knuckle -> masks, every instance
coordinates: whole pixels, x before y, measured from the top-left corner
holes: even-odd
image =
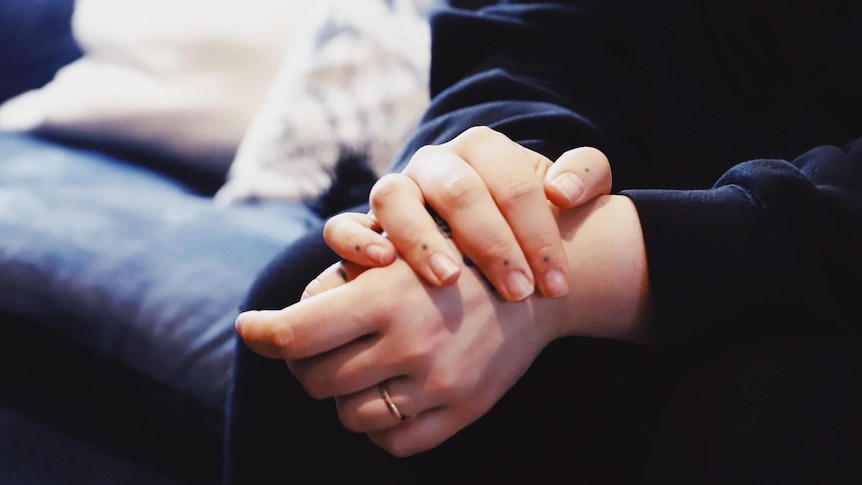
[[[275,332],[273,334],[271,338],[273,345],[282,350],[285,355],[290,356],[294,354],[299,346],[297,334],[292,326],[288,325],[283,325]]]
[[[341,222],[332,218],[326,221],[324,225],[323,235],[325,241],[329,242],[338,240],[338,236],[339,224]]]
[[[398,356],[398,364],[401,368],[416,370],[427,368],[428,364],[431,360],[435,352],[436,347],[433,342],[435,339],[427,334],[420,335],[414,331],[410,338],[399,339],[397,353],[391,354]],[[421,324],[422,328],[429,328],[428,325]]]
[[[443,150],[442,146],[438,145],[424,145],[415,151],[407,165],[406,169],[410,170],[414,168],[418,165],[426,163],[433,158]]]
[[[477,143],[482,143],[498,139],[504,135],[487,126],[474,126],[465,130],[458,138],[459,142],[464,141],[462,142],[470,144]]]
[[[356,411],[340,404],[337,408],[339,421],[340,421],[343,427],[352,432],[359,432],[363,431],[363,427],[360,424]]]
[[[402,176],[414,181],[418,184],[429,176],[429,172],[433,174],[441,159],[445,160],[451,158],[454,154],[451,146],[445,144],[443,145],[425,145],[416,150],[411,157],[409,161],[402,171],[395,174]]]
[[[508,180],[499,191],[498,196],[499,200],[496,202],[503,208],[512,209],[523,206],[523,204],[535,199],[544,200],[544,190],[537,180],[520,177]]]
[[[462,172],[455,172],[447,175],[441,182],[439,193],[438,191],[440,201],[452,210],[455,210],[470,206],[476,200],[478,192],[484,187],[466,173]]]
[[[463,385],[461,381],[462,373],[457,369],[440,369],[428,377],[425,387],[425,392],[432,398],[448,402],[464,394]]]
[[[370,193],[370,200],[373,206],[381,206],[386,204],[395,198],[400,191],[403,190],[402,175],[398,174],[386,174],[379,179],[373,186]]]
[[[341,214],[338,214],[326,220],[323,233],[325,240],[329,243],[337,243],[343,240],[344,237],[349,234],[355,232],[353,221],[345,212]]]
[[[453,145],[457,151],[468,159],[477,158],[490,154],[496,153],[500,153],[500,150],[509,150],[514,146],[520,146],[513,143],[506,135],[487,126],[474,126],[466,130],[453,141]]]
[[[426,368],[428,364],[431,360],[434,353],[434,346],[424,339],[415,339],[406,346],[402,359],[402,364],[405,368],[414,369],[419,369]]]

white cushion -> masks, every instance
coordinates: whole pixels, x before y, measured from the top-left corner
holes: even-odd
[[[0,106],[0,129],[10,131],[33,131],[87,141],[107,142],[225,173],[297,29],[304,23],[315,2],[299,0],[77,0],[73,17],[73,33],[85,55],[59,71],[54,80],[41,89],[25,93]]]

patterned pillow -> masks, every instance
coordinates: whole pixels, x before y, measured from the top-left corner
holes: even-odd
[[[240,145],[226,182],[216,195],[216,202],[226,204],[253,199],[272,199],[307,200],[320,194],[329,186],[337,160],[345,153],[362,154],[377,174],[384,171],[392,156],[414,127],[428,103],[428,69],[430,58],[429,12],[436,2],[432,0],[332,0],[325,4],[288,51],[261,108]]]

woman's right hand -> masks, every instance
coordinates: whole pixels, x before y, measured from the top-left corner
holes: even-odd
[[[324,234],[327,244],[345,260],[369,267],[389,265],[398,254],[431,285],[444,286],[453,283],[460,275],[462,257],[448,245],[447,238],[452,237],[461,252],[476,265],[506,301],[520,301],[531,295],[537,285],[543,296],[558,297],[568,293],[568,270],[554,211],[576,207],[610,191],[611,171],[607,158],[598,150],[586,146],[565,152],[555,163],[488,128],[481,127],[468,130],[448,143],[424,147],[415,154],[402,173],[384,176],[371,190],[371,213],[344,213],[333,217],[327,222]],[[448,232],[442,230],[432,211],[445,221]]]

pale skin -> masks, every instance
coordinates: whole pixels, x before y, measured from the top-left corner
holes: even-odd
[[[637,212],[628,197],[599,195],[557,214],[543,199],[559,243],[560,255],[567,277],[565,295],[549,299],[536,292],[516,302],[505,302],[491,292],[477,271],[459,271],[453,282],[427,282],[423,271],[414,271],[406,257],[395,258],[386,266],[371,268],[362,265],[361,257],[331,267],[310,284],[301,302],[279,311],[246,312],[236,322],[240,335],[256,353],[285,360],[309,394],[316,398],[336,397],[339,418],[348,429],[365,433],[378,445],[397,456],[407,456],[435,447],[487,412],[524,373],[544,347],[557,338],[574,335],[649,341],[650,313],[646,260]],[[360,215],[334,231],[335,236],[346,227],[354,237],[375,239],[376,223],[369,215]],[[397,421],[381,397],[377,384],[386,381],[397,408],[411,419]],[[462,240],[453,226],[457,247],[433,226],[424,229],[442,237],[435,249],[456,256]],[[568,166],[578,168],[578,157],[568,153]],[[543,197],[543,183],[530,184]],[[537,181],[539,171],[522,171]],[[513,227],[507,238],[522,231]],[[587,183],[585,192],[596,190]]]
[[[450,226],[458,248],[477,265],[506,301],[520,301],[531,295],[536,287],[545,297],[563,296],[568,290],[568,270],[552,208],[570,209],[611,190],[611,173],[607,158],[598,150],[588,147],[577,148],[562,155],[556,162],[513,142],[502,134],[485,127],[474,127],[445,144],[421,148],[401,173],[386,175],[374,186],[370,198],[372,214],[350,213],[338,215],[328,221],[324,235],[328,245],[344,259],[368,267],[388,264],[395,259],[396,252],[432,285],[439,286],[454,283],[462,269],[461,258],[438,230],[435,222],[425,209],[426,204],[434,209]],[[380,234],[381,227],[387,231],[386,238]]]

